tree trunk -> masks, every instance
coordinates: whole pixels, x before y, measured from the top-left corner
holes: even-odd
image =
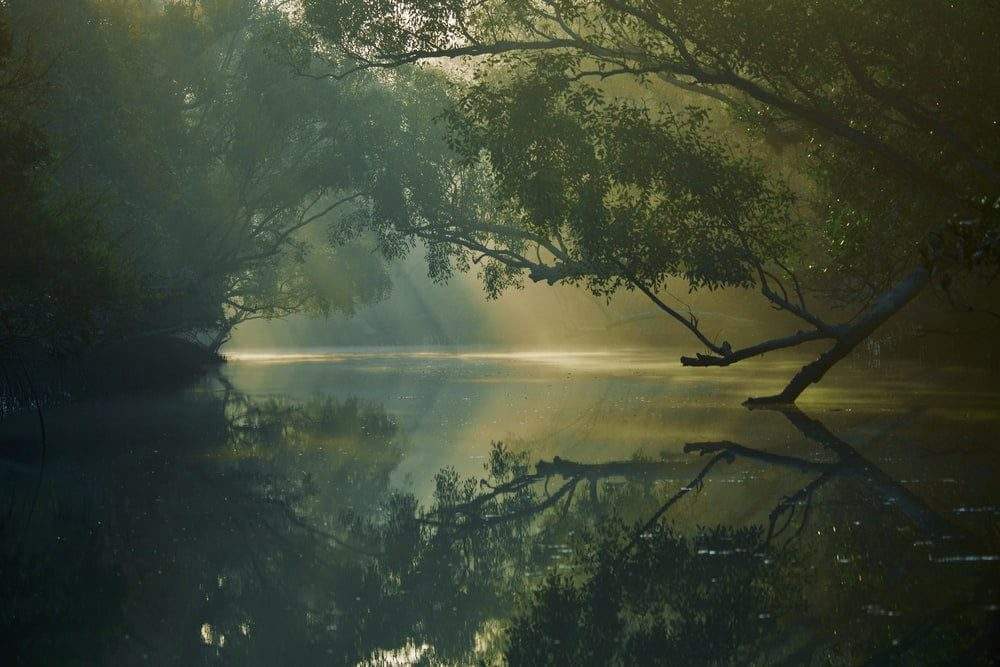
[[[922,265],[903,278],[892,288],[883,294],[853,323],[845,325],[839,331],[836,343],[814,361],[800,369],[780,394],[758,398],[750,398],[744,403],[749,407],[772,405],[793,404],[797,399],[810,385],[820,381],[832,367],[852,352],[856,346],[864,340],[893,315],[902,309],[930,283],[930,271]]]
[[[212,354],[217,355],[222,346],[230,339],[233,327],[233,325],[225,322],[209,344],[208,349]]]

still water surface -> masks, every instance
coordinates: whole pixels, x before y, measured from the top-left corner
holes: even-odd
[[[739,404],[746,396],[774,393],[797,362],[766,361],[731,369],[683,369],[664,351],[502,353],[374,350],[241,351],[216,375],[178,392],[79,402],[46,412],[43,456],[38,422],[29,414],[2,424],[3,542],[2,639],[23,664],[860,664],[993,664],[1000,617],[1000,391],[995,377],[965,369],[867,363],[841,369],[792,412],[748,411]]]

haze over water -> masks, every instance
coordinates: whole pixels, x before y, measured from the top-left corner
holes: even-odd
[[[767,449],[788,448],[802,438],[778,415],[749,411],[740,405],[746,397],[769,393],[801,363],[801,359],[765,360],[732,369],[694,369],[681,367],[677,359],[687,350],[644,349],[556,351],[502,351],[474,349],[394,348],[309,348],[234,351],[223,373],[233,387],[252,396],[282,396],[303,400],[313,396],[356,397],[380,404],[399,420],[407,441],[407,454],[393,478],[400,484],[405,480],[423,497],[432,487],[432,475],[446,465],[468,474],[478,474],[488,443],[501,440],[546,459],[553,456],[588,461],[628,458],[638,451],[654,457],[665,451],[678,454],[686,442],[730,439]],[[888,440],[915,438],[929,447],[944,429],[989,433],[1000,421],[993,408],[1000,402],[1000,391],[991,387],[991,376],[959,368],[930,370],[912,363],[895,362],[878,369],[857,367],[841,369],[801,401],[802,408],[860,446],[877,433]],[[986,456],[996,445],[984,443]]]

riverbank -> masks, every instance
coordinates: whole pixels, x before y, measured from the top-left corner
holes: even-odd
[[[74,400],[126,393],[173,390],[191,383],[225,362],[225,356],[210,351],[202,344],[171,336],[159,335],[102,345],[74,357],[55,359],[31,350],[9,350],[0,357],[0,418],[21,412],[38,404],[47,407]]]

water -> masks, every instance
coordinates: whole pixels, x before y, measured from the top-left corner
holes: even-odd
[[[739,402],[780,388],[796,361],[763,361],[726,369],[683,369],[665,352],[507,353],[372,349],[237,353],[219,374],[183,391],[75,403],[45,413],[45,456],[34,415],[8,420],[2,428],[2,640],[24,664],[474,664],[747,664],[991,664],[1000,608],[999,394],[995,378],[969,370],[883,363],[879,369],[845,367],[808,393],[797,412],[747,411]]]

